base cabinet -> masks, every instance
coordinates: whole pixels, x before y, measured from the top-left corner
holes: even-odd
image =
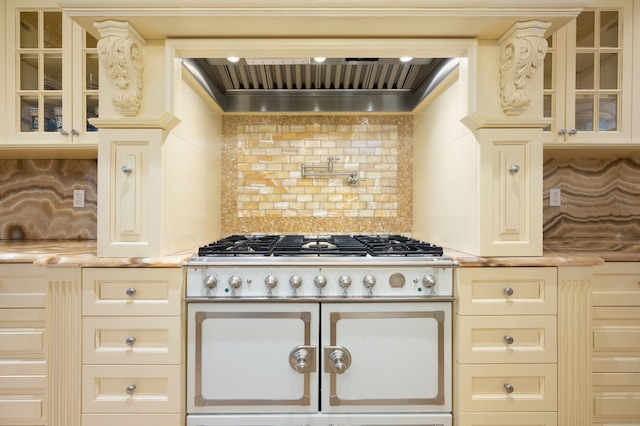
[[[592,367],[593,425],[640,425],[640,262],[614,262],[595,267],[592,296],[593,330]]]
[[[46,286],[45,269],[28,264],[2,264],[0,268],[0,425],[13,426],[46,426],[47,367],[46,352]]]
[[[481,268],[460,268],[455,272],[456,314],[455,318],[454,395],[455,409],[454,418],[456,426],[482,426],[519,425],[556,426],[558,405],[557,324],[557,268],[521,267]]]
[[[183,426],[185,419],[185,364],[184,360],[185,330],[183,318],[184,308],[184,273],[182,268],[89,268],[83,270],[83,315],[82,426],[118,425],[123,426]]]

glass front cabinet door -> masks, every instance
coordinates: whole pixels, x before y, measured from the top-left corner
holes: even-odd
[[[554,145],[579,143],[608,145],[631,142],[631,116],[632,40],[633,8],[635,3],[631,0],[596,0],[569,24],[548,38],[549,48],[545,58],[544,99],[544,115],[554,120],[545,130],[545,141]]]
[[[97,40],[63,14],[52,0],[7,0],[7,106],[8,114],[6,142],[10,144],[43,144],[47,145],[74,144],[97,144],[96,128],[89,123],[89,119],[98,116],[98,67]]]

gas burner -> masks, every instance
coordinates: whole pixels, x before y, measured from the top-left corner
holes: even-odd
[[[271,235],[233,235],[220,240],[199,248],[198,253],[199,256],[269,256],[272,252],[275,245],[281,236]]]
[[[369,248],[369,254],[372,256],[443,256],[443,251],[442,247],[429,244],[424,242],[399,235],[375,235],[371,236],[365,235],[357,235],[353,238],[361,242]]]
[[[316,256],[331,255],[354,256],[367,256],[367,250],[366,246],[349,236],[343,236],[339,235],[331,236],[305,236],[289,235],[283,237],[281,241],[277,243],[272,255],[276,256],[297,256],[312,255]]]

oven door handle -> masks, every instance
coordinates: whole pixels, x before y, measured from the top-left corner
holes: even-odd
[[[289,362],[291,367],[297,372],[301,374],[311,373],[316,371],[316,364],[315,359],[316,351],[316,347],[301,345],[293,348],[289,355]]]
[[[325,358],[325,372],[332,373],[341,374],[345,372],[350,366],[351,362],[351,355],[349,351],[344,347],[340,346],[325,346],[324,350]]]

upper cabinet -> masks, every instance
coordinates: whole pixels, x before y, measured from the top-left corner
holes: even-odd
[[[76,24],[59,9],[53,0],[6,0],[6,91],[7,117],[5,142],[12,145],[41,144],[48,146],[90,144],[97,144],[97,129],[90,124],[88,119],[98,116],[98,67],[97,40]]]
[[[594,144],[609,145],[630,143],[632,139],[631,128],[632,96],[633,0],[596,0],[569,24],[548,38],[549,46],[544,66],[544,116],[552,118],[553,122],[545,129],[545,141],[548,147],[567,146],[578,144]]]

